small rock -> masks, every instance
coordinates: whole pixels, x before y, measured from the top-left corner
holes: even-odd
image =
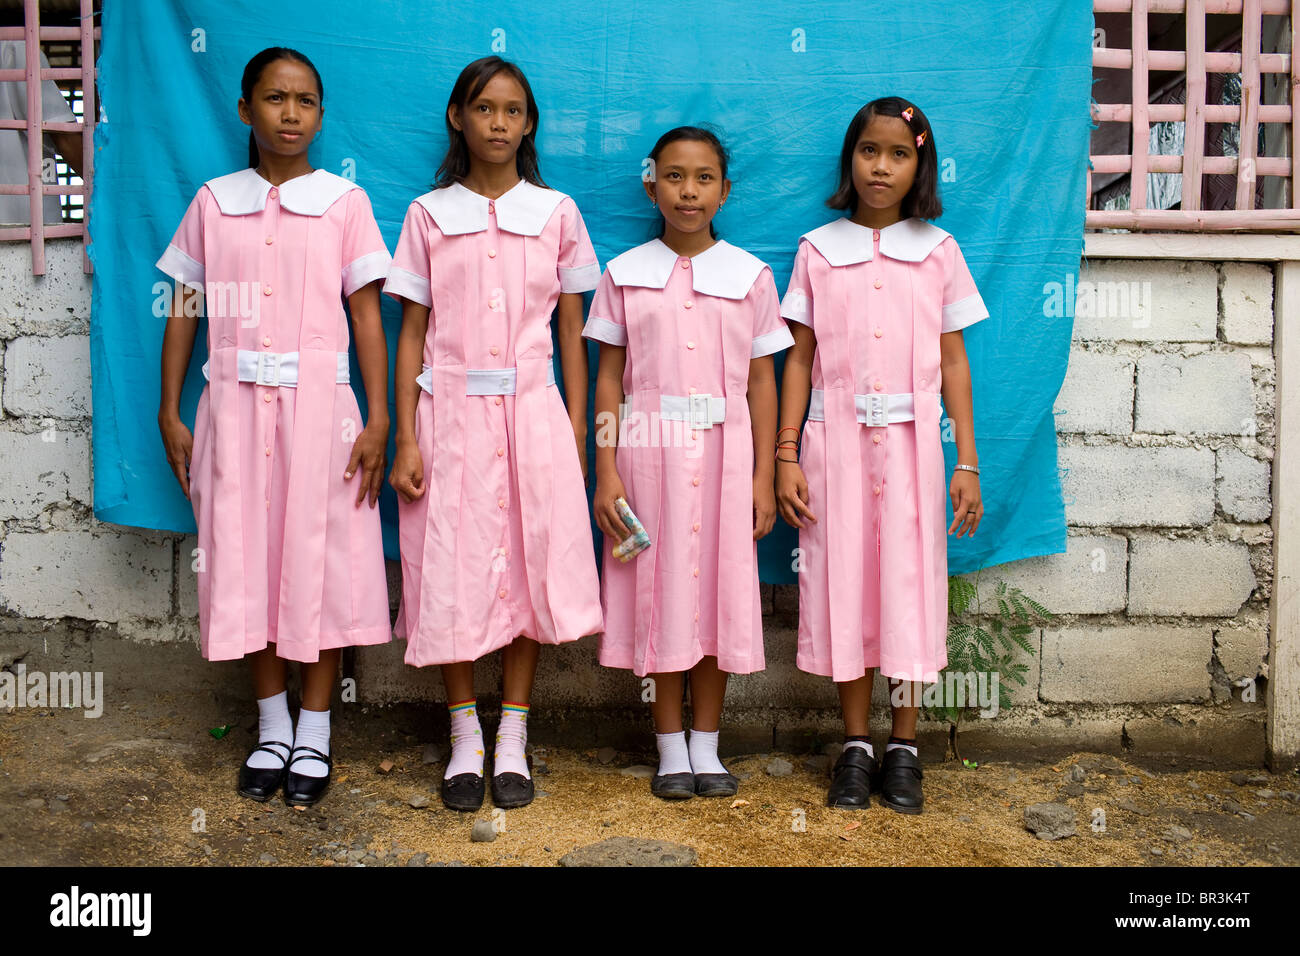
[[[360,862],[367,854],[364,849],[351,849],[346,856],[347,861],[353,863]]]
[[[602,867],[634,866],[663,867],[685,867],[694,866],[698,859],[696,851],[692,847],[664,841],[633,838],[620,836],[607,839],[598,843],[573,850],[559,859],[559,865],[569,867],[587,866]]]
[[[412,855],[406,862],[406,866],[411,867],[426,867],[428,859],[428,854],[424,852],[420,852]]]
[[[258,862],[266,864],[277,864],[278,862],[276,857],[269,853],[261,853],[258,858]]]
[[[1116,807],[1139,816],[1145,817],[1150,815],[1151,811],[1138,806],[1131,801],[1126,799],[1122,799],[1115,803]]]
[[[1204,844],[1197,844],[1194,848],[1196,853],[1203,853],[1208,851],[1208,846]]]
[[[1164,851],[1161,847],[1157,846],[1152,846],[1149,851],[1152,855],[1157,856],[1162,856]]]
[[[70,800],[70,796],[66,794],[60,794],[56,795],[55,799],[62,802],[66,802]]]
[[[497,832],[495,827],[491,821],[479,820],[474,823],[471,834],[471,842],[494,842],[497,838]]]
[[[1070,767],[1066,775],[1067,780],[1077,783],[1082,783],[1086,777],[1086,771],[1077,763]]]
[[[35,797],[37,798],[30,798],[23,803],[25,807],[36,810],[45,809],[46,804],[43,798]]]
[[[1226,812],[1234,814],[1239,814],[1242,810],[1241,805],[1233,799],[1229,798],[1224,798],[1222,802],[1222,809]]]
[[[1300,792],[1288,790],[1283,790],[1280,794],[1282,798],[1292,802],[1300,802]]]
[[[807,758],[803,761],[803,766],[805,770],[816,775],[825,775],[829,773],[831,764],[830,758],[824,755],[814,755]]]
[[[428,796],[418,793],[409,797],[407,802],[412,808],[419,809],[428,807],[430,802]]]
[[[1166,830],[1163,839],[1168,842],[1185,842],[1191,839],[1193,835],[1189,829],[1178,825],[1171,825]]]
[[[422,762],[426,765],[440,763],[442,758],[441,750],[436,744],[427,744],[423,751]]]
[[[1081,796],[1084,792],[1084,787],[1082,783],[1076,782],[1068,782],[1062,788],[1062,793],[1068,797],[1076,797]]]
[[[738,781],[744,781],[750,779],[753,775],[749,772],[745,771],[733,771],[733,775],[737,778]]]
[[[1194,781],[1188,781],[1187,785],[1189,789],[1196,791],[1201,789],[1200,788],[1199,784]]]
[[[766,765],[765,770],[768,775],[774,777],[785,777],[793,774],[793,766],[788,760],[778,757],[772,760]]]
[[[617,753],[613,747],[606,746],[599,748],[596,754],[596,758],[602,765],[607,765],[613,762]]]
[[[1026,827],[1040,839],[1053,840],[1076,836],[1076,815],[1074,809],[1059,803],[1037,803],[1026,807],[1024,811],[1024,822]]]
[[[550,796],[549,792],[542,789],[536,789],[534,794],[535,799],[539,799]]]
[[[958,815],[956,819],[961,822],[969,823],[972,822],[972,818],[966,815]]]
[[[1254,786],[1263,786],[1272,782],[1271,778],[1268,774],[1256,772],[1246,776],[1246,784]]]
[[[49,805],[48,809],[51,814],[59,814],[68,812],[69,808],[65,803],[55,801]]]
[[[371,866],[376,865],[379,861],[378,857],[372,853],[364,856],[360,862],[363,866]]]
[[[1013,769],[1007,771],[1006,778],[1009,783],[1014,783],[1018,782],[1018,773]]]
[[[1247,774],[1242,771],[1237,771],[1229,775],[1229,781],[1238,786],[1245,786],[1247,782]]]
[[[1281,849],[1279,845],[1271,842],[1266,844],[1267,850],[1272,853],[1280,853]]]
[[[652,779],[655,775],[655,768],[645,765],[634,765],[623,769],[619,772],[623,775],[640,779]]]
[[[1247,822],[1251,822],[1254,821],[1255,817],[1254,815],[1250,813],[1243,810],[1238,813],[1239,817],[1240,817]]]
[[[530,771],[534,775],[549,775],[550,771],[547,761],[538,758],[534,756]]]
[[[1256,796],[1261,799],[1271,799],[1275,797],[1276,793],[1274,790],[1265,788],[1256,790]]]

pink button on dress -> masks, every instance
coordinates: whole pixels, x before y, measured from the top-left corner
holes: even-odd
[[[947,663],[946,483],[940,438],[940,336],[988,316],[957,243],[945,231],[915,218],[874,231],[841,218],[802,237],[782,309],[783,317],[813,327],[817,340],[811,387],[824,390],[824,421],[808,420],[803,431],[801,459],[816,523],[806,522],[799,538],[802,557],[797,667],[841,682],[857,679],[876,666],[885,677],[930,682]],[[854,396],[889,395],[912,393],[913,419],[874,426],[860,422]]]
[[[395,634],[408,640],[406,662],[416,666],[472,661],[509,644],[520,634],[547,645],[567,642],[602,630],[598,582],[583,478],[567,410],[556,386],[547,382],[553,363],[550,321],[560,294],[594,289],[599,276],[598,263],[576,204],[566,195],[522,181],[493,202],[457,184],[422,195],[408,209],[386,293],[431,307],[423,360],[429,371],[417,405],[416,435],[424,465],[426,494],[412,503],[398,502],[403,593]],[[513,394],[470,394],[466,391],[503,390],[508,376],[470,376],[467,370],[505,370],[517,368]]]
[[[364,427],[351,385],[338,382],[338,354],[348,349],[349,331],[341,297],[385,276],[391,261],[364,192],[346,180],[320,169],[274,187],[249,168],[211,181],[199,190],[157,267],[177,281],[205,290],[210,378],[197,407],[191,468],[191,497],[198,529],[197,579],[202,654],[210,660],[236,659],[274,643],[279,657],[313,663],[323,649],[384,643],[391,639],[379,510],[355,506],[358,478],[343,479],[353,443]],[[239,382],[238,351],[297,354],[297,386]]]
[[[653,544],[626,564],[612,557],[613,541],[605,540],[602,594],[605,621],[600,663],[644,674],[687,671],[706,656],[716,656],[723,672],[750,673],[765,667],[756,550],[753,538],[753,438],[746,394],[750,359],[778,352],[794,342],[779,314],[777,291],[770,270],[757,258],[722,241],[692,259],[678,257],[657,238],[612,260],[595,294],[584,336],[627,348],[623,385],[627,404],[615,460],[631,507],[645,527]],[[693,429],[688,422],[661,418],[661,396],[724,398],[726,419],[710,428]]]

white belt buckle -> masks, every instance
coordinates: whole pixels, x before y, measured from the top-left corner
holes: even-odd
[[[279,369],[281,355],[277,353],[259,353],[255,383],[262,386],[278,387],[280,378]]]
[[[879,427],[887,424],[887,420],[885,404],[885,396],[877,394],[872,394],[868,396],[869,400],[868,405],[868,425],[875,427]]]
[[[513,392],[512,381],[509,376],[502,376],[499,381],[499,386],[502,390],[502,394],[509,394]]]
[[[713,427],[711,412],[711,394],[688,394],[688,420],[692,429],[708,429]]]

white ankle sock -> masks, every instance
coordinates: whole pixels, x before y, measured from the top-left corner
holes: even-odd
[[[658,774],[662,776],[678,773],[688,773],[693,772],[684,730],[675,733],[663,734],[656,734],[656,741],[660,759]]]
[[[529,710],[528,706],[503,702],[500,724],[496,738],[494,754],[494,774],[516,773],[530,779],[525,753],[527,738],[526,722]]]
[[[704,774],[727,773],[726,769],[717,756],[717,750],[719,738],[719,731],[705,732],[692,729],[689,740],[689,757],[692,771],[697,774]]]
[[[896,749],[904,749],[910,751],[913,756],[919,756],[917,746],[898,743],[887,743],[885,750],[886,753]]]
[[[266,745],[273,741],[278,741],[285,745],[292,744],[294,728],[287,704],[287,692],[283,691],[276,695],[258,700],[259,716],[259,745]],[[289,759],[282,746],[270,747],[272,754],[265,751],[255,751],[245,760],[248,766],[255,769],[278,769]],[[273,754],[280,754],[279,759]]]
[[[326,755],[330,755],[330,710],[317,712],[304,708],[300,709],[294,741],[294,747],[310,747]],[[328,765],[308,753],[293,764],[292,771],[299,775],[313,777],[325,777],[329,771]]]
[[[852,747],[858,747],[867,751],[869,756],[874,757],[874,752],[871,742],[851,740],[845,742],[843,749],[846,750]]]
[[[483,776],[484,750],[481,728],[477,713],[476,698],[449,705],[452,753],[444,773],[444,779],[450,779],[465,772]]]

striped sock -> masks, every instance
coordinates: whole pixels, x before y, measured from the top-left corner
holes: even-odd
[[[529,705],[503,702],[500,722],[496,739],[494,755],[494,775],[505,773],[516,773],[526,778],[530,778],[525,753],[527,738],[526,722],[529,711]]]
[[[477,714],[476,697],[467,700],[448,704],[451,721],[451,735],[452,753],[443,777],[448,780],[465,772],[483,776],[484,751],[481,728]]]

